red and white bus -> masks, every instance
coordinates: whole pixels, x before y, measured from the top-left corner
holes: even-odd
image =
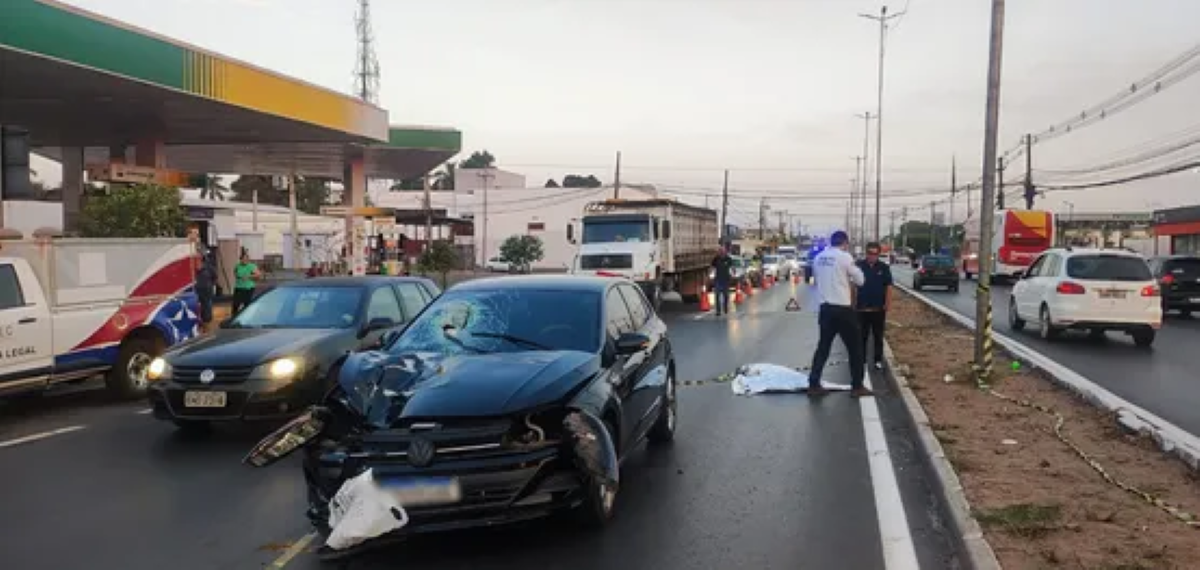
[[[1002,210],[995,213],[993,239],[991,257],[993,261],[992,274],[994,278],[1011,279],[1019,277],[1041,253],[1053,247],[1055,236],[1055,220],[1053,212],[1037,210]],[[979,273],[979,260],[980,222],[977,216],[964,223],[964,239],[961,251],[962,270],[968,280]]]

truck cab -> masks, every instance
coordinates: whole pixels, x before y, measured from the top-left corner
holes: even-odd
[[[48,304],[35,274],[27,261],[20,258],[0,257],[0,389],[43,382],[51,375],[54,356],[51,331],[51,317]]]
[[[640,283],[655,282],[660,273],[660,262],[663,247],[660,240],[670,238],[670,222],[645,213],[621,213],[613,214],[588,215],[582,218],[578,237],[579,249],[571,273],[626,277]],[[573,227],[568,228],[568,239],[575,239]]]

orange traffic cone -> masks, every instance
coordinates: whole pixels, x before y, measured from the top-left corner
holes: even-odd
[[[748,297],[754,295],[753,286],[751,282],[748,280],[744,283],[745,295]]]
[[[793,274],[792,279],[792,283],[795,284],[799,284],[800,279],[799,274]]]
[[[765,282],[764,289],[769,289],[774,285],[773,278],[772,276],[767,276]]]
[[[741,304],[743,301],[743,296],[742,289],[743,288],[739,287],[735,288],[735,292],[734,301],[735,304]]]
[[[707,291],[703,291],[700,297],[700,311],[705,312],[710,312],[712,309],[711,304],[709,298],[709,294]]]

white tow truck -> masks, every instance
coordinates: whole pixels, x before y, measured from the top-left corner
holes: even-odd
[[[590,203],[585,206],[578,233],[574,223],[569,224],[567,230],[568,242],[580,245],[571,268],[573,274],[599,275],[625,277],[638,283],[656,308],[660,307],[664,292],[678,292],[686,302],[696,302],[704,291],[709,269],[719,247],[718,219],[716,211],[666,199],[638,200],[612,200]]]
[[[195,242],[184,239],[61,239],[48,232],[37,231],[32,240],[11,229],[0,231],[0,395],[42,390],[55,383],[81,381],[105,373],[107,387],[119,397],[134,398],[143,395],[147,386],[146,367],[169,346],[197,336],[199,329],[197,298],[194,291]]]

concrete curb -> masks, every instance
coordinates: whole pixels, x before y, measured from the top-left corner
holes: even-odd
[[[932,474],[936,492],[941,496],[949,511],[951,529],[962,543],[968,567],[974,570],[999,570],[1001,566],[993,550],[983,535],[982,529],[971,513],[971,508],[960,481],[930,425],[929,419],[923,407],[909,386],[906,378],[901,372],[901,367],[890,347],[885,340],[884,355],[890,372],[916,430],[918,444]]]
[[[1052,359],[1009,337],[993,332],[994,340],[1014,357],[1045,372],[1052,381],[1078,395],[1091,404],[1115,414],[1119,423],[1128,430],[1149,436],[1163,452],[1174,455],[1195,471],[1200,471],[1200,438],[1142,408],[1123,399]],[[900,284],[901,290],[939,312],[971,330],[975,329],[974,320],[959,314]]]

